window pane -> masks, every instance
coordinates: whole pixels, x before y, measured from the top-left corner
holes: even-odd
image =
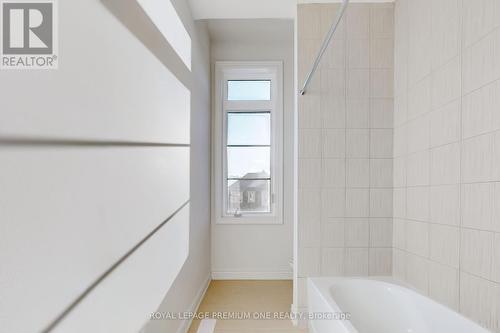
[[[227,178],[269,178],[271,173],[271,151],[269,147],[227,147]]]
[[[228,100],[236,101],[239,100],[271,100],[271,81],[267,80],[243,81],[237,80],[235,81],[228,81]]]
[[[227,213],[230,214],[250,212],[268,213],[271,211],[270,196],[270,180],[229,180],[227,184],[228,186]]]
[[[227,118],[228,127],[227,140],[227,145],[270,145],[270,112],[264,113],[228,113]]]
[[[270,147],[227,147],[227,174],[228,178],[270,178]]]

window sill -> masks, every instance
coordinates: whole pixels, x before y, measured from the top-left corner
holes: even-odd
[[[280,217],[273,216],[259,217],[243,216],[241,217],[221,217],[217,218],[215,224],[224,225],[281,225],[284,223]]]

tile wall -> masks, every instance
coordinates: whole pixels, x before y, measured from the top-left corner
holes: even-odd
[[[393,215],[394,275],[410,283],[429,296],[469,317],[495,332],[500,331],[500,0],[397,0],[395,7],[395,29],[394,189]]]
[[[392,271],[392,244],[393,120],[393,75],[394,11],[393,4],[351,4],[324,58],[307,94],[299,98],[298,121],[299,132],[298,249],[298,298],[296,306],[303,308],[306,304],[305,277],[314,276],[369,275],[390,275]],[[323,39],[336,15],[339,4],[308,4],[298,6],[298,73],[300,85],[309,71]]]

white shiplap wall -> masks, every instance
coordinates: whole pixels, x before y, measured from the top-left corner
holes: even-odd
[[[43,330],[80,297],[85,296],[55,327],[54,332],[137,332],[159,306],[187,258],[189,250],[190,148],[191,74],[188,68],[177,66],[183,62],[174,56],[162,58],[162,53],[152,49],[153,41],[162,41],[157,47],[161,49],[166,41],[133,0],[121,3],[123,11],[113,12],[114,1],[59,2],[60,63],[57,71],[5,71],[0,74],[0,114],[2,119],[0,126],[0,328],[10,332],[34,332]],[[167,224],[144,242],[140,243],[167,218],[171,218]],[[87,293],[88,289],[107,272],[106,276]],[[128,22],[126,14],[131,15],[135,12],[133,23]]]

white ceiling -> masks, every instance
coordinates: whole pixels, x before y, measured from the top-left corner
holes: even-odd
[[[296,6],[299,3],[338,3],[342,0],[189,0],[190,5],[192,10],[194,19],[230,19],[253,18],[295,18]],[[351,0],[351,2],[392,2],[395,0]]]

